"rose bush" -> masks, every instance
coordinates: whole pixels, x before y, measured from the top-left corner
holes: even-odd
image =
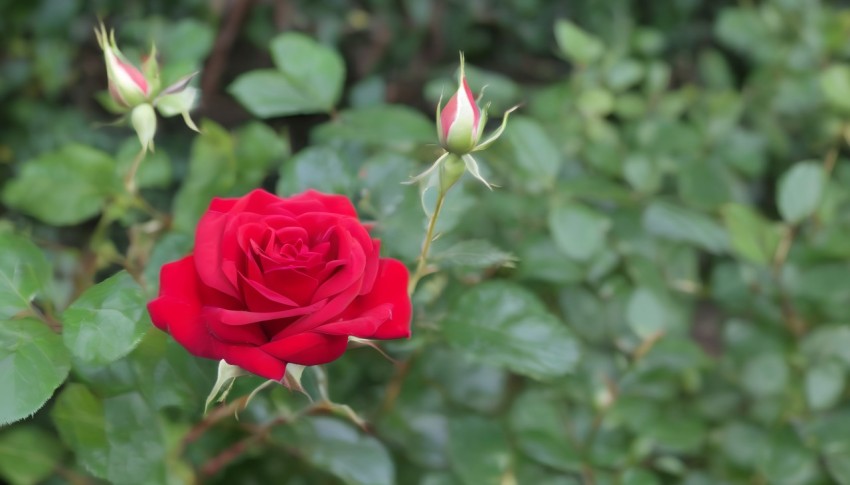
[[[361,223],[351,202],[345,196],[329,195],[312,190],[289,198],[281,198],[262,190],[254,190],[242,198],[214,199],[198,224],[193,254],[162,267],[159,297],[147,305],[153,322],[196,356],[221,360],[266,378],[279,380],[284,376],[286,364],[317,365],[336,360],[345,351],[349,337],[380,339],[407,338],[410,334],[411,304],[407,293],[408,271],[399,260],[379,257],[380,242],[370,236],[367,226]]]

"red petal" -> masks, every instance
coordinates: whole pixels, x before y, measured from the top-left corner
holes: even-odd
[[[358,218],[357,213],[350,199],[342,195],[331,194],[327,194],[311,189],[303,193],[289,198],[287,201],[297,203],[314,202],[318,203],[320,207],[320,211],[351,217]]]
[[[348,337],[308,332],[277,340],[263,346],[262,349],[268,353],[284,361],[301,365],[321,365],[337,359],[344,353],[347,345]]]
[[[222,270],[222,240],[224,236],[224,230],[228,220],[228,214],[212,211],[207,211],[202,217],[196,229],[194,251],[194,260],[200,280],[206,285],[228,295],[238,298],[238,291],[234,284],[229,280]]]
[[[409,276],[407,268],[398,260],[386,258],[381,260],[381,267],[372,292],[357,299],[354,305],[345,313],[349,315],[361,309],[373,308],[388,303],[392,305],[390,317],[371,335],[362,338],[386,339],[409,338],[411,332],[410,327],[412,312],[412,305],[407,290]]]
[[[230,345],[226,350],[226,354],[224,360],[231,365],[235,365],[247,371],[262,377],[280,382],[285,373],[286,363],[265,352],[262,348],[258,347],[248,346]]]
[[[334,296],[362,280],[366,266],[366,255],[362,246],[355,240],[350,231],[340,225],[334,229],[337,236],[337,253],[333,259],[346,262],[338,270],[318,287],[313,297],[313,302]]]
[[[393,305],[387,303],[371,309],[352,319],[342,320],[317,327],[314,331],[332,335],[342,335],[363,338],[371,338],[382,324],[392,318],[392,313]]]
[[[155,326],[171,334],[173,338],[193,354],[202,357],[214,359],[220,358],[221,345],[209,333],[201,318],[201,304],[199,300],[198,281],[192,257],[188,256],[180,260],[164,265],[160,275],[160,296],[148,304],[148,310]]]
[[[286,318],[305,315],[309,316],[313,315],[322,310],[326,304],[325,300],[306,307],[294,308],[271,312],[255,312],[223,309],[223,308],[204,307],[202,311],[204,319],[218,321],[227,325],[246,325]]]
[[[276,339],[285,338],[298,334],[310,331],[317,327],[334,319],[338,320],[341,314],[347,310],[347,309],[355,299],[360,288],[360,285],[353,285],[331,299],[319,301],[325,305],[318,310],[307,314],[301,318],[290,324],[279,332],[274,338]]]
[[[264,277],[265,287],[276,293],[296,302],[300,305],[308,305],[319,300],[312,298],[318,285],[318,281],[310,275],[304,274],[297,269],[279,269],[281,270],[266,271]]]

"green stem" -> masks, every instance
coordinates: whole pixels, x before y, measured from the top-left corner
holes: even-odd
[[[126,190],[131,194],[135,195],[137,190],[135,182],[135,178],[142,161],[145,159],[147,149],[143,147],[134,159],[128,171],[124,181]]]
[[[411,277],[408,288],[408,294],[413,295],[419,281],[427,272],[427,259],[434,236],[435,227],[445,199],[446,191],[440,189],[435,208],[429,220],[425,238],[423,242],[422,249],[418,259],[416,269]]]

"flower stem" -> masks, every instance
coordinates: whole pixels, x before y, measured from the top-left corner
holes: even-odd
[[[435,208],[429,220],[425,238],[423,242],[422,249],[418,258],[416,269],[411,278],[408,287],[408,292],[411,296],[414,292],[420,279],[427,274],[427,259],[434,236],[435,227],[445,199],[446,191],[440,189]]]
[[[134,159],[125,177],[124,184],[127,192],[133,195],[136,195],[137,191],[135,180],[136,175],[139,168],[146,155],[147,150],[144,146]]]

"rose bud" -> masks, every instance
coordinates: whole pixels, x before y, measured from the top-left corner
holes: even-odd
[[[482,109],[479,108],[466,80],[463,55],[461,53],[458,84],[458,89],[441,111],[442,98],[438,104],[436,116],[439,140],[445,151],[428,169],[411,179],[408,183],[413,183],[427,178],[436,173],[440,174],[439,185],[441,192],[445,192],[456,183],[462,174],[467,172],[491,189],[490,183],[481,174],[478,163],[471,153],[486,149],[502,135],[506,127],[509,114],[519,107],[515,105],[504,113],[501,125],[487,139],[480,141],[487,121],[487,109],[489,104]],[[459,167],[462,161],[463,170]]]
[[[380,242],[369,235],[369,227],[360,221],[350,200],[343,196],[323,194],[312,190],[285,199],[259,189],[239,198],[215,198],[197,225],[193,254],[163,266],[161,271],[159,297],[148,304],[151,321],[194,355],[223,361],[277,382],[284,378],[288,364],[311,366],[332,362],[344,353],[350,339],[397,339],[410,337],[411,302],[407,292],[408,270],[400,261],[379,256]]]
[[[116,103],[124,107],[133,107],[146,101],[151,93],[151,87],[144,74],[127,60],[118,48],[115,41],[114,30],[108,33],[102,23],[95,31],[98,43],[103,51],[106,64],[110,95]]]
[[[486,122],[482,118],[482,114],[470,89],[464,71],[464,59],[461,54],[458,84],[458,90],[449,100],[445,107],[438,113],[437,120],[438,134],[441,145],[447,152],[462,155],[469,153],[473,150],[481,135],[481,130]]]

